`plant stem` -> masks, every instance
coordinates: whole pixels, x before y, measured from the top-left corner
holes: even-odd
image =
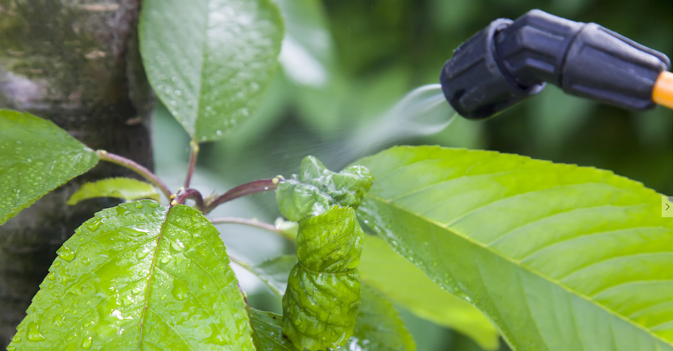
[[[204,202],[203,198],[201,194],[198,190],[194,189],[180,189],[176,195],[175,199],[171,202],[171,206],[174,206],[176,204],[184,204],[187,199],[191,199],[196,202],[196,206],[200,211],[204,211]]]
[[[295,240],[293,235],[289,234],[282,230],[275,227],[274,225],[254,220],[244,218],[232,217],[221,217],[219,218],[213,218],[209,220],[214,224],[237,224],[249,226],[261,229],[279,234],[285,238],[291,241]]]
[[[120,165],[133,171],[137,173],[161,190],[168,199],[172,194],[168,187],[154,174],[146,168],[129,159],[123,157],[103,150],[97,150],[96,152],[100,160],[109,162]]]
[[[192,176],[194,172],[197,160],[199,149],[198,143],[192,140],[190,143],[190,149],[191,147],[189,165],[184,185],[184,188],[189,188]]]
[[[275,190],[280,182],[284,180],[281,176],[278,176],[273,178],[260,180],[255,181],[238,186],[230,190],[206,204],[204,211],[203,211],[205,215],[221,204],[235,199],[241,197],[265,191]]]

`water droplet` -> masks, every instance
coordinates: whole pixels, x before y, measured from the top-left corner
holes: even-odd
[[[171,248],[176,251],[181,252],[179,251],[183,251],[184,247],[184,244],[179,241],[181,240],[177,239],[176,240],[171,242]]]
[[[41,326],[35,322],[28,323],[27,339],[32,342],[36,342],[46,340],[46,339],[39,331],[39,327]]]
[[[75,257],[76,255],[77,254],[65,245],[64,245],[57,251],[57,255],[62,259],[68,262],[71,262]]]
[[[53,267],[59,267],[61,265],[61,261],[56,261],[53,263]]]
[[[176,280],[174,282],[174,286],[171,292],[172,296],[178,301],[182,301],[188,298],[189,289],[182,283]]]
[[[7,351],[15,351],[16,349],[15,347],[10,345],[10,346],[7,347]]]
[[[141,209],[143,208],[143,204],[140,202],[136,202],[135,208],[137,209]]]
[[[87,350],[91,348],[92,344],[92,337],[87,337],[89,338],[84,339],[81,345],[82,348],[87,349]]]
[[[47,275],[47,279],[52,280],[52,281],[55,280],[56,276],[54,272],[52,272]]]
[[[167,256],[163,256],[160,260],[161,263],[168,263],[170,260],[171,259]]]

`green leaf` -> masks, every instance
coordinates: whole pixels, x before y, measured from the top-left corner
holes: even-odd
[[[24,209],[28,207],[40,198],[60,185],[90,169],[98,163],[98,157],[94,151],[88,148],[51,122],[26,113],[0,109],[0,225]]]
[[[432,147],[396,147],[358,162],[371,170],[377,180],[361,207],[361,213],[394,249],[417,265],[440,286],[471,301],[493,320],[515,350],[629,350],[650,351],[673,350],[673,228],[673,219],[661,217],[661,196],[637,183],[606,171],[534,160],[515,155]]]
[[[208,141],[220,138],[253,113],[272,77],[275,69],[283,35],[283,25],[279,9],[269,0],[145,0],[142,7],[139,26],[140,48],[148,79],[161,100],[192,137],[198,141]]]
[[[299,175],[294,175],[289,179],[279,184],[276,193],[280,211],[284,216],[292,221],[298,221],[309,215],[317,215],[324,212],[330,207],[335,204],[357,208],[360,202],[373,183],[373,178],[368,170],[361,166],[351,166],[337,173],[330,171],[316,158],[312,156],[307,156],[302,161]]]
[[[289,275],[292,269],[298,262],[297,257],[292,255],[283,255],[278,257],[264,261],[255,266],[251,266],[240,263],[243,267],[253,273],[269,287],[271,291],[279,297],[282,297],[286,289]]]
[[[258,351],[297,351],[293,344],[286,338],[282,336],[282,330],[281,323],[282,317],[273,313],[250,309],[251,321],[259,343],[260,347]]]
[[[412,351],[416,349],[415,343],[403,323],[394,307],[382,295],[366,285],[362,285],[362,303],[359,309],[357,319],[354,335],[345,346],[339,349],[345,351],[351,350],[390,351]]]
[[[384,297],[371,288],[362,286],[362,303],[359,309],[354,334],[339,350],[400,351],[414,351],[416,348],[413,340],[394,308]],[[282,317],[271,313],[253,310],[251,314],[254,328],[261,346],[261,351],[294,351],[298,349],[282,335],[281,323]]]
[[[310,215],[317,215],[326,211],[334,204],[334,200],[329,196],[313,185],[303,184],[296,180],[292,179],[288,179],[278,184],[276,195],[278,205],[282,215],[294,222],[298,221]]]
[[[431,280],[417,267],[404,258],[393,251],[391,247],[380,238],[366,234],[360,264],[358,268],[362,282],[375,288],[399,305],[404,307],[418,316],[436,323],[456,330],[470,337],[483,348],[490,350],[497,349],[499,344],[498,333],[486,317],[474,306],[442,289]]]
[[[237,281],[229,265],[229,259],[218,232],[198,211],[187,206],[177,205],[168,210],[152,200],[142,200],[103,210],[76,230],[75,234],[58,250],[58,256],[28,310],[28,315],[21,323],[9,349],[38,350],[118,349],[187,350],[224,349],[254,350],[251,328]]]
[[[348,167],[337,173],[333,172],[328,169],[316,158],[312,156],[307,156],[302,160],[301,169],[299,176],[299,181],[303,183],[312,185],[320,189],[336,201],[340,206],[348,206],[356,209],[373,183],[373,177],[367,168],[357,165]]]
[[[118,178],[110,178],[84,184],[79,190],[72,194],[67,203],[69,205],[74,205],[83,200],[100,197],[110,197],[123,199],[129,201],[137,200],[147,198],[159,201],[160,196],[156,189],[151,184],[136,179],[116,177]]]
[[[490,350],[497,349],[499,344],[498,332],[484,315],[473,305],[445,291],[428,278],[421,270],[398,254],[380,238],[365,234],[363,250],[358,268],[363,288],[367,286],[374,288],[392,300],[420,317],[456,330],[470,337],[484,349]],[[297,261],[296,256],[284,255],[263,262],[255,266],[244,265],[244,267],[254,273],[270,288],[273,293],[281,297],[286,290],[288,274]],[[362,307],[366,302],[364,298]]]
[[[362,241],[364,234],[357,221],[354,210],[349,207],[332,206],[326,213],[315,216],[311,216],[299,222],[299,231],[295,242],[297,251],[298,263],[293,268],[289,276],[288,286],[283,298],[283,332],[298,349],[321,350],[328,348],[336,348],[344,344],[353,333],[358,309],[361,301],[359,274],[357,268],[362,248]]]

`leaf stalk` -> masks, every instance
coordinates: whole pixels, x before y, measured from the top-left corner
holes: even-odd
[[[166,185],[154,174],[149,170],[141,165],[131,160],[104,150],[97,150],[96,152],[100,160],[116,164],[122,166],[135,172],[140,175],[159,189],[167,198],[171,197],[172,193]]]

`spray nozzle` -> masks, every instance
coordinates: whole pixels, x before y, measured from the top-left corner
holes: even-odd
[[[559,86],[568,94],[596,100],[629,109],[644,110],[654,107],[653,92],[660,76],[666,76],[671,63],[667,56],[593,23],[576,22],[551,15],[539,10],[532,10],[516,20],[500,19],[494,21],[455,50],[454,55],[442,68],[440,80],[445,97],[456,111],[464,117],[472,119],[487,118],[541,91],[547,82]]]

